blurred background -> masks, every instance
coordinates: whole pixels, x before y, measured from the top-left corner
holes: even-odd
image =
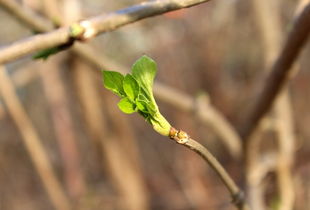
[[[249,142],[246,153],[242,152],[242,141],[235,131],[255,100],[274,61],[285,40],[294,20],[308,0],[215,0],[204,4],[140,21],[99,36],[75,47],[86,45],[94,51],[91,60],[73,50],[64,51],[44,61],[33,61],[31,55],[7,64],[2,70],[0,83],[0,210],[70,210],[171,210],[234,209],[229,193],[219,179],[205,162],[194,153],[159,135],[137,114],[125,115],[117,107],[118,98],[102,87],[101,70],[128,71],[135,60],[146,53],[158,63],[155,96],[162,113],[174,127],[185,130],[196,140],[207,146],[244,190],[253,209],[308,210],[310,205],[310,167],[309,160],[310,116],[309,105],[310,99],[309,42],[294,65],[295,72],[288,88],[283,91],[274,108],[262,122]],[[111,12],[142,2],[133,0],[114,1],[102,0],[18,0],[24,11],[32,12],[48,24],[68,25],[76,20]],[[0,1],[0,42],[1,46],[32,35],[35,31],[1,7],[4,1]]]

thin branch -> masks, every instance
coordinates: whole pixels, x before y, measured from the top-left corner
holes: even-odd
[[[169,86],[156,82],[154,86],[154,94],[160,99],[182,110],[187,112],[191,112],[195,113],[202,122],[212,126],[215,131],[221,138],[220,138],[227,147],[229,152],[236,158],[240,157],[241,145],[241,140],[237,132],[231,125],[227,119],[208,101],[208,103],[202,102],[202,100],[197,100],[184,93]],[[75,54],[86,60],[94,65],[100,69],[104,68],[109,69],[116,69],[122,73],[126,73],[129,71],[124,66],[117,64],[112,60],[97,52],[92,49],[91,47],[77,43],[72,49]],[[14,15],[25,12],[23,15],[26,16],[32,14],[31,16],[27,17],[27,20],[31,20],[35,22],[39,17],[34,16],[31,12],[27,12],[27,8],[23,8],[18,5],[14,6],[15,10],[9,10]],[[18,76],[18,72],[12,76],[18,80],[15,80],[17,85],[21,85],[27,83],[22,77]],[[33,29],[43,32],[49,31],[48,30],[47,26],[42,28],[35,28]],[[28,75],[30,79],[32,76],[36,76],[37,74],[30,69],[28,71],[32,71],[33,73]],[[4,5],[8,2],[5,0],[0,0],[0,4]],[[182,99],[182,103],[180,103],[173,98],[183,98]],[[172,95],[176,97],[171,98]],[[48,22],[44,25],[48,25]],[[175,96],[180,95],[180,97]]]
[[[70,32],[71,27],[63,27],[48,33],[37,35],[18,41],[0,49],[0,63],[8,62],[36,51],[67,44],[70,40],[78,37],[78,39],[89,39],[101,33],[111,31],[128,24],[150,17],[162,14],[167,12],[197,5],[208,1],[210,0],[158,0],[156,1],[149,1],[107,14],[108,15],[101,15],[81,21],[81,22],[77,24],[85,30],[77,36],[73,36]],[[5,0],[3,4],[7,3]]]
[[[293,63],[296,59],[307,40],[309,35],[310,27],[310,3],[305,8],[300,16],[296,20],[284,46],[273,67],[271,72],[268,77],[261,93],[257,98],[257,100],[252,109],[246,117],[243,123],[239,129],[240,134],[244,140],[248,138],[252,133],[256,127],[263,116],[268,112],[272,105],[276,97],[282,89],[288,82],[293,72],[292,73],[293,68],[291,68]]]
[[[57,210],[67,210],[71,209],[70,204],[60,183],[58,179],[46,154],[47,154],[40,140],[37,132],[33,126],[32,123],[27,115],[25,110],[19,100],[15,92],[15,89],[4,67],[0,65],[0,91],[6,104],[8,109],[8,113],[11,115],[13,120],[16,124],[22,136],[23,141],[32,161],[34,166],[38,173],[49,196],[53,204]]]
[[[265,193],[262,183],[264,178],[263,174],[265,174],[270,171],[274,171],[277,173],[277,177],[279,193],[279,210],[288,210],[293,208],[294,202],[294,187],[292,183],[291,168],[291,164],[293,157],[293,146],[295,138],[293,132],[293,123],[292,121],[288,88],[284,87],[280,92],[282,93],[275,99],[275,103],[273,107],[273,131],[276,131],[278,144],[277,143],[278,149],[276,149],[278,157],[275,163],[279,167],[268,167],[268,162],[262,161],[260,157],[264,155],[260,146],[264,142],[261,136],[265,130],[261,129],[256,129],[254,133],[247,139],[246,158],[246,165],[247,169],[246,178],[250,205],[252,209],[266,209],[263,197]],[[264,63],[268,68],[275,59],[280,49],[281,43],[283,39],[283,35],[280,28],[280,20],[277,2],[265,0],[252,0],[254,14],[257,20],[259,29],[261,33],[262,43],[264,50]],[[286,151],[282,150],[286,147]],[[260,171],[262,175],[258,175]]]
[[[222,140],[225,145],[227,145],[228,149],[232,155],[232,156],[237,158],[241,158],[241,152],[242,148],[241,144],[241,140],[238,134],[232,126],[224,116],[212,105],[208,96],[204,95],[199,95],[196,99],[194,106],[194,110],[192,111],[195,111],[198,118],[203,122],[211,126],[213,130],[217,133]]]
[[[43,88],[48,105],[48,107],[51,117],[53,127],[60,154],[62,159],[64,180],[69,194],[72,199],[77,200],[85,193],[85,186],[86,186],[81,167],[81,154],[79,154],[79,149],[77,143],[77,138],[74,126],[67,94],[64,83],[61,79],[61,57],[55,56],[40,66],[39,71]],[[47,77],[45,72],[49,72]]]
[[[188,148],[196,153],[202,157],[211,167],[216,173],[222,181],[230,193],[232,198],[232,201],[238,209],[243,210],[247,210],[249,209],[246,203],[243,192],[238,187],[230,176],[223,167],[207,148],[202,145],[193,139],[189,137],[189,136],[186,132],[172,128],[170,134],[170,138],[171,138],[176,141],[176,143],[180,144]]]

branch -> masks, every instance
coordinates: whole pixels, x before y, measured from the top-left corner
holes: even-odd
[[[210,152],[208,149],[196,141],[190,138],[188,134],[186,132],[172,128],[170,132],[170,138],[176,141],[176,143],[180,144],[188,148],[196,153],[204,159],[211,167],[216,173],[222,181],[230,193],[232,198],[232,201],[239,210],[248,210],[249,208],[246,203],[245,200],[243,192],[241,191],[223,167],[218,161]]]
[[[136,5],[105,15],[101,15],[81,21],[81,22],[74,25],[84,29],[78,34],[73,34],[71,32],[73,25],[68,27],[63,27],[48,33],[37,35],[18,41],[0,49],[0,63],[8,62],[36,51],[67,44],[72,40],[83,40],[91,38],[101,33],[111,31],[128,24],[150,17],[162,14],[171,11],[189,7],[209,1],[210,0],[158,0],[154,1],[149,1]],[[8,2],[4,1],[3,4]]]
[[[267,161],[261,161],[266,152],[261,151],[261,147],[264,140],[262,137],[262,133],[267,131],[262,129],[263,119],[266,123],[266,117],[263,118],[262,122],[251,136],[247,139],[246,146],[246,177],[249,200],[249,203],[253,210],[256,209],[266,209],[264,200],[265,190],[262,184],[266,174],[271,171],[276,171],[279,199],[278,210],[284,210],[293,209],[294,203],[295,191],[292,179],[291,169],[293,157],[294,144],[295,138],[293,130],[294,126],[293,125],[289,94],[287,86],[280,91],[281,93],[275,100],[273,107],[273,113],[272,120],[268,120],[272,122],[272,131],[275,132],[277,141],[277,154],[272,158],[266,159]],[[280,50],[281,43],[283,39],[283,35],[280,28],[280,15],[279,6],[268,0],[253,0],[252,3],[253,3],[252,7],[262,36],[262,44],[264,48],[264,64],[269,67],[271,63],[275,60],[277,55]],[[295,15],[297,18],[299,15]]]
[[[239,128],[239,132],[243,139],[247,139],[252,133],[256,127],[263,116],[268,112],[272,105],[275,99],[278,94],[287,83],[292,75],[293,68],[291,68],[292,64],[296,59],[302,48],[306,42],[308,38],[310,29],[310,4],[308,4],[303,11],[301,15],[297,19],[294,24],[292,30],[288,36],[287,40],[282,51],[278,57],[266,81],[262,91],[252,109],[246,117],[242,125],[243,126]]]

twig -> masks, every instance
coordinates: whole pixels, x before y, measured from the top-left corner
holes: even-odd
[[[43,87],[44,92],[48,103],[48,107],[50,112],[54,129],[56,139],[62,160],[63,168],[63,173],[66,186],[71,199],[77,201],[84,195],[86,186],[81,167],[81,155],[78,147],[76,131],[74,128],[73,117],[71,111],[70,104],[68,100],[68,95],[65,84],[61,77],[61,66],[63,62],[68,57],[65,55],[53,57],[42,63],[39,69],[39,73]],[[61,15],[57,8],[61,6],[62,1],[44,1],[43,5],[46,10],[45,13],[48,13],[49,17],[53,17],[55,19],[63,20],[57,23],[62,25],[66,22],[66,18],[59,18]],[[47,77],[45,71],[49,72]]]
[[[235,130],[232,126],[216,108],[212,105],[208,96],[204,95],[199,95],[201,96],[198,96],[195,103],[194,108],[198,118],[205,123],[210,125],[215,132],[219,135],[220,139],[222,139],[223,143],[227,146],[233,157],[237,158],[241,158],[241,152],[242,148],[241,144],[241,140],[239,136]]]
[[[48,108],[49,108],[57,142],[62,160],[64,169],[63,172],[65,181],[70,197],[77,200],[85,193],[85,183],[82,172],[80,164],[80,156],[77,144],[76,133],[74,130],[74,126],[72,117],[70,111],[68,97],[66,93],[65,87],[61,78],[60,70],[61,58],[58,56],[50,59],[48,61],[41,65],[39,71],[41,78],[43,88],[48,104]],[[46,75],[46,71],[49,71],[48,76]]]
[[[243,210],[247,210],[249,209],[246,203],[243,192],[241,191],[226,171],[223,167],[214,156],[210,153],[208,149],[196,141],[189,137],[189,136],[186,132],[172,128],[170,132],[170,138],[176,141],[176,143],[180,144],[188,148],[196,153],[202,157],[211,167],[216,173],[222,181],[230,193],[232,198],[232,202],[235,204],[238,209]]]
[[[12,117],[22,135],[25,146],[35,167],[52,202],[56,209],[61,210],[67,210],[71,209],[69,201],[68,201],[60,183],[57,178],[49,160],[46,154],[47,154],[41,142],[37,133],[18,98],[16,95],[14,86],[13,85],[3,66],[0,66],[0,91],[7,106],[9,113]]]
[[[257,98],[257,100],[253,107],[239,128],[239,132],[241,136],[244,140],[248,138],[256,127],[261,119],[270,108],[275,98],[282,89],[288,82],[292,74],[292,70],[291,66],[296,59],[302,48],[306,42],[308,38],[310,29],[310,3],[305,8],[302,13],[297,20],[296,20],[284,46],[273,67],[271,72],[268,77],[261,93]]]
[[[289,97],[288,88],[283,88],[279,97],[275,98],[275,102],[273,119],[273,131],[276,131],[278,143],[278,148],[274,149],[277,151],[278,157],[276,163],[277,167],[273,167],[263,166],[268,162],[262,162],[260,156],[264,155],[260,148],[263,138],[260,136],[263,132],[254,131],[255,135],[251,135],[247,140],[246,157],[246,163],[247,171],[246,176],[250,205],[253,210],[258,209],[265,209],[265,205],[263,201],[264,191],[262,184],[264,176],[256,176],[260,170],[262,174],[269,172],[261,169],[276,171],[277,175],[280,202],[279,203],[279,210],[289,210],[293,208],[294,200],[294,187],[292,183],[292,179],[290,170],[293,157],[293,143],[295,139],[293,132],[293,124],[291,116],[290,102]],[[276,2],[271,2],[267,0],[253,0],[253,8],[262,37],[262,44],[264,47],[264,60],[265,66],[269,67],[271,62],[275,59],[280,49],[281,40],[283,39],[280,27],[279,12],[277,10],[279,7]],[[257,167],[261,165],[263,167]]]
[[[276,129],[278,140],[278,150],[277,169],[278,185],[280,200],[279,210],[290,210],[294,209],[295,191],[292,172],[291,173],[294,157],[294,142],[296,138],[294,134],[293,127],[292,111],[291,105],[289,102],[289,96],[287,92],[284,92],[279,95],[276,106],[276,112],[278,116],[277,120]]]
[[[91,38],[101,33],[111,31],[128,24],[150,17],[162,14],[171,11],[189,7],[209,1],[210,0],[158,0],[156,1],[150,1],[139,4],[105,15],[101,15],[81,21],[78,25],[84,29],[84,31],[77,35],[72,35],[70,31],[71,27],[63,27],[48,33],[37,35],[18,41],[0,49],[0,63],[5,63],[39,50],[63,45],[74,39],[81,39],[83,40]]]
[[[211,125],[216,132],[221,138],[220,138],[227,147],[229,152],[236,158],[240,157],[241,145],[241,140],[238,134],[235,129],[231,126],[227,119],[209,102],[207,104],[201,103],[195,99],[186,94],[179,91],[169,86],[156,82],[154,86],[154,94],[160,99],[184,111],[196,113],[201,121],[209,125]],[[72,49],[75,54],[86,60],[94,65],[100,69],[104,68],[109,69],[116,69],[123,73],[127,73],[127,68],[117,64],[112,60],[97,52],[92,49],[91,47],[77,43]],[[39,17],[36,17],[32,12],[27,12],[27,8],[21,8],[18,4],[14,6],[14,10],[9,11],[14,15],[25,12],[23,16],[28,16],[26,20],[35,22]],[[26,82],[18,76],[17,77],[19,70],[14,76],[14,78],[17,78],[17,84],[22,84]],[[33,28],[38,31],[45,32],[49,30],[49,28],[44,26],[41,28]],[[172,98],[171,95],[175,96],[180,95],[180,98],[182,98],[182,104]],[[0,4],[4,5],[8,2],[5,0],[0,0]],[[49,25],[47,20],[47,23],[44,25]],[[30,76],[35,74],[33,72]],[[36,23],[31,25],[37,25]]]

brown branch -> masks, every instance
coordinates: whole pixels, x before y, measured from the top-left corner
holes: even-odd
[[[308,38],[310,29],[310,3],[305,8],[300,16],[296,20],[284,46],[273,67],[271,72],[268,77],[261,93],[257,98],[257,100],[253,107],[249,113],[245,118],[244,122],[239,129],[240,134],[244,140],[248,138],[252,133],[256,127],[263,116],[268,112],[272,105],[277,95],[288,82],[292,74],[292,70],[291,66],[296,59],[302,48],[306,42]]]
[[[136,5],[105,15],[101,15],[81,21],[79,24],[84,30],[82,34],[72,36],[70,32],[70,27],[63,27],[48,33],[37,35],[18,41],[0,49],[0,63],[5,63],[39,50],[63,45],[69,42],[71,38],[87,39],[91,38],[101,33],[111,31],[128,24],[150,17],[162,14],[171,11],[189,7],[209,1],[210,0],[159,0],[155,1],[149,1]],[[2,4],[8,3],[5,0]]]
[[[79,153],[79,149],[77,145],[77,138],[71,113],[67,94],[64,83],[61,79],[60,69],[62,58],[58,56],[55,56],[40,66],[39,71],[43,88],[48,105],[48,108],[51,115],[52,124],[62,160],[64,178],[70,197],[77,201],[85,192],[85,186],[86,186],[81,167],[81,156]],[[46,71],[49,71],[48,76],[46,76]]]
[[[266,143],[261,136],[266,130],[262,129],[262,123],[247,140],[246,155],[246,177],[249,200],[249,204],[253,210],[258,209],[265,209],[264,195],[263,180],[267,172],[274,171],[277,173],[278,188],[279,194],[279,209],[284,210],[292,209],[294,204],[294,187],[292,183],[291,164],[293,157],[293,146],[295,138],[293,131],[293,123],[292,121],[288,88],[284,87],[280,92],[282,93],[275,99],[275,103],[273,109],[272,122],[272,130],[276,133],[278,142],[277,155],[273,164],[273,167],[268,166],[268,162],[261,160],[265,152],[261,151],[261,144]],[[280,49],[280,44],[284,38],[280,28],[280,21],[279,17],[280,11],[277,11],[279,7],[276,2],[272,2],[267,0],[254,0],[252,1],[255,18],[257,19],[258,27],[261,33],[262,43],[264,50],[264,63],[268,68],[275,59]]]
[[[249,208],[246,203],[243,192],[241,191],[227,172],[223,167],[207,148],[202,145],[196,141],[189,137],[189,135],[185,132],[181,130],[176,130],[175,128],[171,128],[170,134],[170,138],[174,140],[175,140],[175,142],[188,148],[196,153],[200,156],[208,163],[218,176],[224,184],[226,188],[227,188],[231,195],[233,204],[240,210],[248,210]]]

